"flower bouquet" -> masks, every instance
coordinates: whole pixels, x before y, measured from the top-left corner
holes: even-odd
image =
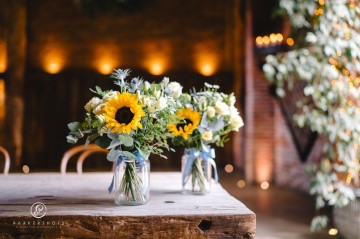
[[[176,110],[176,122],[168,126],[169,132],[173,134],[173,138],[172,143],[176,146],[181,145],[185,147],[184,155],[182,158],[182,179],[183,193],[198,194],[207,194],[210,190],[210,186],[212,167],[214,168],[215,179],[216,183],[218,179],[215,160],[215,150],[209,146],[212,144],[223,147],[225,142],[229,140],[228,135],[231,131],[236,131],[243,126],[243,121],[237,109],[234,105],[236,100],[234,94],[226,94],[218,92],[219,86],[209,84],[205,83],[204,89],[198,92],[193,92],[190,94],[184,94],[178,98],[183,108]]]
[[[176,110],[176,99],[181,93],[182,88],[180,84],[176,82],[169,82],[169,78],[164,78],[160,84],[146,82],[138,78],[132,78],[130,82],[124,81],[131,71],[118,69],[113,72],[110,77],[115,79],[114,84],[119,88],[116,90],[111,90],[103,91],[99,86],[92,90],[97,96],[92,98],[85,106],[86,112],[85,118],[83,122],[73,122],[68,125],[70,132],[67,137],[68,143],[75,143],[82,137],[87,136],[85,146],[91,142],[93,142],[103,148],[108,149],[107,159],[115,163],[115,172],[109,190],[110,194],[115,187],[115,202],[118,204],[133,205],[140,205],[146,203],[149,199],[149,180],[150,164],[148,159],[150,154],[156,154],[164,158],[163,149],[171,150],[167,142],[169,135],[167,131],[167,125],[171,122],[172,116]]]

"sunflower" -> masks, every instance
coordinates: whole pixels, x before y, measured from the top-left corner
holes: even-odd
[[[176,124],[172,124],[168,125],[168,129],[173,135],[178,136],[182,136],[186,141],[188,138],[188,136],[192,134],[199,124],[201,117],[200,113],[191,109],[187,108],[186,109],[182,109],[177,111],[176,114],[177,116],[180,120],[180,122]]]
[[[116,92],[114,97],[110,98],[102,109],[104,113],[102,114],[105,118],[106,126],[112,130],[112,132],[117,132],[130,134],[131,129],[136,130],[138,128],[142,129],[141,118],[146,115],[142,108],[142,105],[139,103],[137,95],[126,92],[121,94],[120,92]]]

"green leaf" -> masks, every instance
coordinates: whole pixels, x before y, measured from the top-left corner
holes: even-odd
[[[110,145],[111,141],[111,138],[110,140],[106,135],[102,135],[104,136],[100,137],[93,142],[102,148],[106,148]]]
[[[66,138],[68,143],[75,144],[78,140],[79,139],[71,135],[68,135]]]
[[[311,231],[317,231],[322,229],[326,227],[328,223],[328,218],[325,216],[317,216],[313,218],[311,224]]]
[[[117,150],[113,148],[114,149],[111,149],[109,153],[107,155],[107,160],[111,161],[115,161],[122,153],[122,151],[118,150]]]
[[[147,158],[151,155],[150,154],[149,150],[147,150],[143,148],[137,148],[138,151],[143,158]]]
[[[116,147],[117,146],[121,145],[121,141],[118,139],[116,138],[112,140],[110,144],[107,148],[107,149],[111,149]]]
[[[119,135],[119,137],[118,137],[121,142],[125,147],[129,147],[133,146],[134,142],[132,137],[128,135]]]
[[[130,159],[136,159],[136,155],[135,157],[131,152],[127,151],[121,151],[121,154]]]
[[[73,122],[71,123],[70,123],[67,125],[71,132],[74,132],[80,129],[81,129],[82,123],[78,122]]]
[[[153,90],[160,91],[162,89],[160,84],[152,84],[150,88],[151,91],[155,91]]]
[[[182,137],[181,136],[177,136],[172,139],[172,144],[175,146],[180,146],[183,142],[184,141]]]

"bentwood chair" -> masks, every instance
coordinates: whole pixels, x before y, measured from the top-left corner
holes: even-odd
[[[0,147],[0,151],[4,156],[5,162],[4,171],[3,171],[6,176],[9,172],[10,166],[10,158],[9,154],[7,150],[1,146]]]
[[[92,154],[101,152],[105,153],[109,152],[107,150],[100,147],[95,144],[90,144],[86,146],[87,147],[80,145],[81,146],[76,146],[71,148],[65,152],[61,160],[61,169],[60,167],[61,174],[66,174],[66,170],[68,161],[75,155],[81,153],[78,159],[77,164],[77,172],[78,174],[82,174],[82,169],[83,163],[86,158]]]

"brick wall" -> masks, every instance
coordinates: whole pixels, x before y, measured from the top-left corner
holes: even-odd
[[[269,86],[263,75],[263,73],[256,68],[254,74],[254,82],[256,91],[255,95],[254,114],[254,120],[255,124],[254,133],[254,139],[255,175],[257,182],[266,181],[270,181],[273,176],[274,154],[274,149],[273,151],[275,145],[273,137],[274,133],[274,126],[272,125],[274,116],[274,101],[272,97],[269,93]]]

